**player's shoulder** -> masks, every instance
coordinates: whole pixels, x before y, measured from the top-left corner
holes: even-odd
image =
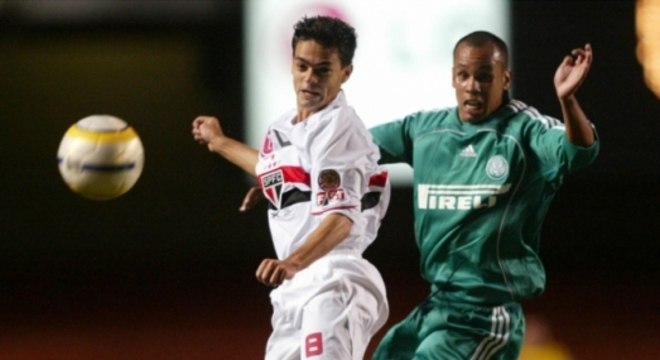
[[[563,128],[563,123],[558,119],[549,115],[542,113],[536,108],[520,100],[512,99],[507,104],[507,110],[511,112],[513,118],[509,125],[515,125],[543,129],[545,130],[553,128]]]
[[[453,123],[452,118],[456,118],[456,107],[448,107],[446,108],[426,109],[417,111],[406,116],[403,120],[405,126],[413,136],[418,136],[430,131],[436,130],[448,126]]]
[[[429,120],[442,121],[446,119],[454,113],[457,107],[445,107],[443,108],[439,108],[425,109],[419,110],[408,115],[406,118],[414,119],[416,121],[422,121]]]
[[[353,107],[345,104],[341,105],[336,104],[321,112],[314,123],[314,126],[327,131],[328,130],[341,133],[348,131],[352,131],[352,129],[363,129],[365,126],[361,119]]]

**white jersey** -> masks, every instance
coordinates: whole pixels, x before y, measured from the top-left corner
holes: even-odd
[[[386,321],[389,311],[383,280],[375,267],[362,257],[362,253],[375,238],[389,201],[390,190],[386,172],[377,166],[380,151],[372,142],[371,136],[353,109],[347,105],[342,91],[332,103],[303,122],[294,124],[296,110],[289,111],[272,123],[265,138],[256,169],[259,184],[269,203],[268,215],[271,234],[278,258],[283,260],[304,243],[310,234],[328,214],[342,213],[352,221],[351,231],[348,237],[327,254],[285,281],[271,293],[273,331],[268,341],[266,359],[362,359],[370,339]]]
[[[334,101],[321,111],[312,115],[304,122],[294,124],[293,120],[297,113],[295,109],[288,111],[271,125],[266,135],[256,169],[259,184],[269,203],[269,225],[278,259],[284,259],[303,243],[308,236],[329,213],[341,213],[353,221],[352,230],[348,238],[340,243],[334,251],[347,251],[361,254],[375,237],[380,219],[384,214],[389,200],[389,189],[382,191],[389,185],[386,172],[378,168],[379,150],[373,143],[370,134],[353,109],[347,105],[344,94],[340,92]],[[379,207],[375,214],[363,213],[363,199],[366,206],[373,205]],[[374,193],[381,198],[370,198],[369,192]]]

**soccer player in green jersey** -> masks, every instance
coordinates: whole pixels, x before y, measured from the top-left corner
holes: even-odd
[[[517,359],[524,334],[524,319],[520,301],[539,295],[544,290],[545,272],[538,255],[540,227],[552,200],[566,175],[593,162],[598,153],[599,143],[593,127],[577,101],[575,94],[589,71],[593,56],[591,45],[575,49],[563,59],[554,76],[555,90],[563,113],[563,122],[540,113],[536,109],[508,96],[511,80],[506,43],[493,34],[481,31],[465,35],[454,47],[452,80],[457,100],[457,107],[436,111],[422,111],[371,129],[374,140],[380,149],[383,163],[409,163],[414,169],[414,201],[416,241],[421,255],[422,276],[431,284],[430,295],[402,321],[388,331],[377,348],[374,359],[383,360],[437,359],[446,360]]]

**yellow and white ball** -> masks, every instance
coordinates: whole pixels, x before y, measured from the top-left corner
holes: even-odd
[[[65,182],[71,190],[87,198],[95,200],[106,200],[118,197],[130,190],[135,184],[141,175],[144,164],[144,151],[142,143],[136,131],[123,120],[109,115],[92,115],[79,120],[68,129],[61,140],[57,154],[59,170]]]

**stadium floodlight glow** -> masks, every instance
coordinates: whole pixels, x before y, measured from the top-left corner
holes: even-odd
[[[636,5],[635,18],[635,22],[637,38],[637,45],[636,52],[637,58],[644,71],[644,79],[648,87],[660,98],[660,44],[658,41],[660,38],[660,21],[658,21],[660,14],[660,1],[654,0],[637,0]]]

